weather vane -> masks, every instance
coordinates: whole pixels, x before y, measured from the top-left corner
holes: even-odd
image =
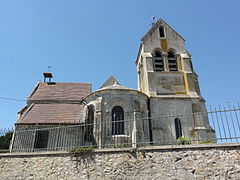
[[[155,22],[155,16],[152,17],[151,25],[153,25]]]
[[[48,71],[49,72],[51,71],[49,70],[53,67],[49,65],[48,67],[47,65]]]

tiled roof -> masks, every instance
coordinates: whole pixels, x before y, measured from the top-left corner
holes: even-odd
[[[46,83],[40,82],[35,88],[31,95],[29,96],[28,100],[65,100],[72,101],[70,100],[76,101],[80,100],[85,96],[91,92],[92,83]]]
[[[84,110],[84,106],[79,104],[31,104],[21,115],[17,122],[17,124],[33,124],[31,123],[37,124],[48,123],[46,124],[59,123],[71,123],[71,124],[84,122],[84,113],[83,115]]]

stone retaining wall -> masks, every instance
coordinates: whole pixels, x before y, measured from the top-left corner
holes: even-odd
[[[140,180],[161,179],[165,180],[170,179],[184,179],[188,180],[195,179],[240,179],[240,143],[236,144],[214,145],[201,145],[179,146],[158,147],[135,149],[128,149],[98,150],[93,153],[90,152],[84,155],[71,155],[67,152],[30,153],[22,154],[4,154],[0,155],[0,179],[6,180],[9,179],[52,179],[60,180],[63,179],[69,180],[78,179],[100,179],[129,180],[135,179]]]

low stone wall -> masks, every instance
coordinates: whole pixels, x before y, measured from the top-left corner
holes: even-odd
[[[93,153],[89,152],[82,155],[71,155],[67,152],[30,153],[23,154],[4,154],[0,155],[0,179],[6,180],[9,179],[35,179],[58,179],[56,180],[65,179],[69,180],[80,179],[98,179],[111,180],[109,179],[119,180],[123,179],[126,180],[131,179],[144,180],[161,179],[165,180],[170,179],[184,179],[188,180],[197,179],[240,179],[240,143],[235,144],[195,145],[159,147],[154,147],[134,149],[95,150]]]

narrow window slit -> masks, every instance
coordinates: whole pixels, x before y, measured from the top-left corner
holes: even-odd
[[[165,36],[164,28],[165,27],[161,26],[160,25],[159,30],[160,37],[164,38]]]

